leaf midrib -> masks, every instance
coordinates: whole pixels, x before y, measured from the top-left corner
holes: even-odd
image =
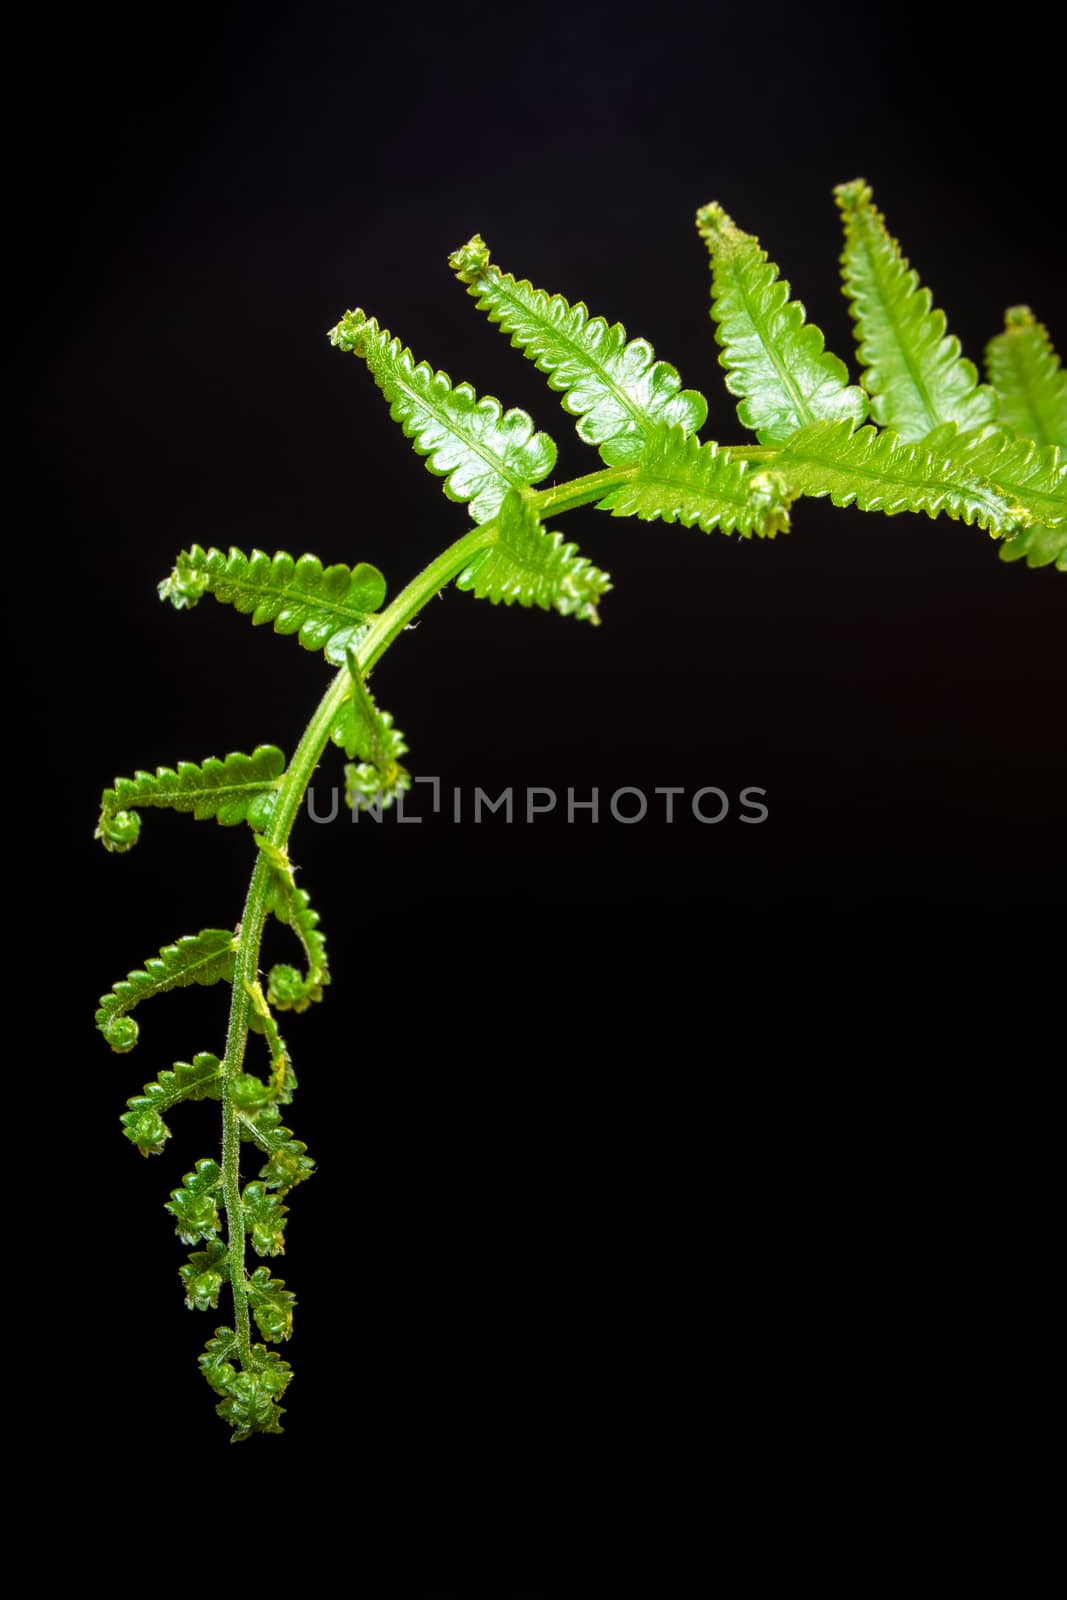
[[[930,425],[926,431],[931,431],[949,419],[941,416],[902,336],[900,324],[884,293],[875,252],[871,247],[869,228],[874,228],[878,239],[884,238],[892,252],[894,247],[887,234],[881,233],[866,211],[861,219],[857,219],[856,235],[868,266],[871,286],[883,313],[888,321],[899,352],[903,357],[910,379]],[[890,272],[895,267],[902,279],[911,270],[901,256],[894,255],[890,263]],[[905,296],[907,300],[920,291],[917,287]],[[920,323],[925,322],[929,312],[920,315]]]
[[[802,419],[800,426],[809,425],[820,420],[811,412],[803,395],[790,373],[783,365],[774,344],[769,339],[753,311],[745,280],[743,269],[745,263],[741,257],[727,256],[723,263],[724,268],[732,270],[734,281],[740,293],[746,314],[764,350],[780,380],[792,399],[795,411]]]
[[[395,373],[383,373],[383,390],[391,386],[407,395],[415,404],[427,412],[462,444],[477,455],[500,477],[506,480],[508,487],[520,491],[530,491],[530,481],[507,468],[503,459],[469,434],[460,430],[456,421],[408,382]],[[404,353],[411,359],[415,371],[414,357],[408,349]],[[455,397],[455,390],[449,379],[449,394]],[[471,408],[471,414],[476,413],[479,402],[475,401]],[[449,480],[457,467],[447,468]],[[538,436],[535,429],[531,434],[528,443]],[[470,496],[464,503],[470,504],[476,496]]]
[[[604,384],[612,393],[645,437],[649,437],[651,425],[642,410],[634,404],[626,393],[612,378],[605,367],[593,356],[556,325],[543,316],[539,316],[526,302],[508,290],[509,276],[501,273],[496,268],[491,283],[483,273],[478,286],[486,293],[493,285],[499,291],[500,297],[526,315],[539,322],[541,326],[552,332],[573,355],[593,368]],[[557,300],[568,312],[579,310],[577,306],[572,306],[560,296],[549,296],[546,291],[535,290],[531,287],[532,295],[544,294],[550,307]],[[558,361],[552,366],[541,370],[554,371],[563,363]],[[583,327],[587,329],[590,321],[587,310]],[[571,383],[565,393],[570,393],[576,385]],[[623,351],[633,342],[624,340]],[[611,434],[610,439],[619,438],[620,434]],[[599,442],[603,444],[610,442],[606,439]],[[589,407],[591,412],[596,407]]]

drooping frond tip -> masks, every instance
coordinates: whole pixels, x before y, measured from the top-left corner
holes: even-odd
[[[868,405],[863,390],[850,384],[846,366],[826,348],[821,330],[807,322],[803,304],[790,298],[790,287],[761,248],[757,238],[739,229],[721,206],[713,201],[697,211],[697,227],[709,250],[713,275],[711,316],[716,325],[716,342],[723,348],[718,362],[727,370],[726,388],[740,399],[738,416],[743,425],[755,431],[762,445],[780,445],[800,428],[814,423],[844,421],[856,427],[866,419]]]

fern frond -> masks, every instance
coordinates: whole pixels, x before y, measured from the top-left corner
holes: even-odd
[[[339,710],[330,736],[354,760],[345,766],[345,804],[351,809],[363,809],[375,804],[388,808],[396,795],[411,788],[411,776],[398,760],[409,749],[401,731],[395,727],[390,713],[379,710],[366,686],[353,653],[348,651],[349,691]]]
[[[297,887],[291,876],[276,871],[272,878],[271,910],[280,922],[292,928],[304,952],[307,969],[304,974],[289,964],[277,964],[271,969],[267,997],[269,1004],[279,1010],[305,1011],[310,1004],[322,1000],[322,990],[330,981],[325,939],[319,928],[320,916],[313,908],[307,891]]]
[[[284,1193],[313,1174],[316,1164],[307,1154],[307,1145],[295,1138],[290,1130],[280,1124],[280,1115],[276,1105],[272,1104],[255,1113],[242,1112],[239,1120],[241,1136],[255,1143],[269,1158],[259,1174],[259,1178],[267,1187]]]
[[[562,542],[562,534],[545,532],[531,506],[512,493],[504,503],[499,514],[494,542],[476,555],[456,580],[456,587],[494,603],[534,605],[598,624],[598,602],[601,595],[611,589],[610,578],[577,553],[576,545]]]
[[[976,366],[961,356],[959,340],[946,334],[946,316],[932,306],[931,291],[919,287],[918,273],[911,269],[872,202],[872,191],[862,178],[836,187],[835,196],[844,219],[845,247],[842,259],[844,288],[856,326],[863,383],[871,397],[871,417],[906,440],[920,439],[939,425],[953,421],[963,430],[977,429],[995,418],[997,401],[992,389],[979,384]]]
[[[469,505],[471,518],[479,524],[492,519],[509,490],[521,492],[547,476],[556,465],[556,444],[547,434],[534,431],[533,421],[525,411],[514,408],[505,413],[496,398],[481,398],[467,382],[454,387],[448,375],[416,361],[410,351],[359,309],[347,313],[329,335],[332,344],[365,360],[375,380],[390,404],[391,412],[431,472],[446,479],[442,486],[449,499]]]
[[[217,1237],[221,1224],[217,1203],[221,1196],[222,1176],[220,1166],[212,1159],[206,1158],[197,1162],[194,1172],[185,1174],[182,1187],[172,1191],[171,1199],[165,1207],[177,1220],[176,1232],[183,1242],[193,1244],[200,1240],[211,1241]]]
[[[138,1024],[126,1014],[143,1001],[168,990],[193,984],[209,985],[221,980],[232,981],[236,943],[233,934],[227,930],[207,929],[194,936],[184,936],[176,944],[164,947],[157,956],[146,960],[143,970],[133,970],[101,999],[95,1020],[113,1050],[120,1054],[132,1049],[137,1041]]]
[[[921,442],[921,448],[947,463],[952,471],[981,475],[1027,512],[1026,521],[1056,529],[1067,523],[1067,453],[1056,446],[1040,446],[1031,439],[1011,437],[994,425],[962,434],[953,424],[947,424],[927,435]]]
[[[158,767],[156,773],[138,772],[131,778],[116,778],[114,787],[104,790],[96,835],[114,850],[113,834],[118,818],[138,816],[135,807],[152,806],[192,813],[196,821],[214,817],[222,826],[233,826],[247,820],[255,829],[267,827],[285,766],[282,750],[270,745],[261,745],[250,755],[231,753],[221,760],[210,756],[201,765],[181,761],[176,768]],[[121,848],[129,848],[136,839],[136,834]]]
[[[783,480],[770,471],[755,470],[749,461],[732,459],[713,442],[702,444],[678,427],[658,426],[631,476],[597,503],[598,509],[609,510],[615,516],[636,516],[641,520],[656,520],[730,534],[767,537],[789,530],[789,502]]]
[[[163,1114],[182,1101],[219,1097],[223,1063],[211,1053],[198,1053],[192,1063],[176,1062],[172,1070],[163,1070],[155,1081],[145,1085],[141,1095],[132,1097],[127,1101],[128,1109],[120,1118],[126,1137],[146,1156],[160,1153],[171,1132],[163,1120]]]
[[[232,1362],[238,1359],[237,1338],[233,1330],[224,1327],[217,1330],[200,1359],[201,1370],[212,1389],[223,1397],[216,1408],[217,1414],[234,1426],[233,1442],[242,1442],[254,1432],[279,1433],[283,1431],[279,1421],[285,1410],[276,1403],[291,1380],[291,1368],[277,1353],[260,1344],[252,1348],[250,1365],[239,1372]]]
[[[1067,374],[1053,348],[1047,329],[1037,321],[1028,306],[1015,306],[1005,313],[1005,330],[989,342],[986,353],[987,374],[998,395],[998,420],[1017,435],[1032,439],[1040,444],[1067,447]]]
[[[499,271],[480,235],[450,255],[449,264],[482,309],[547,376],[550,387],[561,392],[563,409],[579,419],[576,431],[585,442],[596,445],[607,465],[625,465],[639,458],[656,423],[677,424],[687,433],[696,433],[707,418],[707,401],[698,391],[682,390],[678,371],[666,361],[655,361],[652,347],[643,339],[628,340],[623,326],[590,316],[583,302],[572,306],[560,295],[550,295]]]
[[[262,1256],[273,1256],[284,1253],[284,1230],[288,1209],[284,1204],[280,1195],[268,1191],[262,1182],[254,1181],[245,1186],[241,1200],[245,1231],[250,1234],[255,1252]]]
[[[828,495],[836,506],[855,504],[861,509],[893,515],[905,511],[921,511],[933,518],[942,513],[970,524],[976,523],[995,535],[1005,535],[1029,523],[1029,515],[1015,500],[977,474],[956,468],[918,443],[900,441],[896,436],[867,425],[853,433],[847,423],[819,423],[798,431],[775,455],[774,470],[784,478],[791,492],[817,497]]]
[[[296,1302],[295,1293],[287,1290],[283,1280],[272,1279],[269,1267],[262,1266],[255,1269],[248,1280],[247,1291],[249,1304],[260,1332],[264,1338],[274,1343],[289,1340],[292,1332],[293,1312]]]
[[[371,616],[380,609],[387,590],[382,572],[367,562],[351,568],[339,563],[324,568],[316,556],[305,554],[297,560],[281,551],[272,558],[258,549],[247,555],[233,548],[228,553],[195,545],[179,555],[171,575],[159,585],[160,597],[180,609],[192,608],[206,593],[252,617],[253,626],[272,623],[276,633],[287,635],[296,633],[303,648],[323,651],[332,665],[343,666],[345,647],[357,644],[366,632]]]
[[[1000,558],[1007,563],[1024,559],[1032,569],[1055,564],[1058,571],[1067,571],[1067,525],[1054,530],[1040,525],[1024,530],[1001,544],[999,551]]]
[[[718,363],[727,370],[726,385],[730,393],[742,398],[737,410],[742,425],[755,431],[761,444],[778,445],[801,427],[819,421],[845,421],[857,426],[867,418],[868,400],[861,388],[850,385],[845,364],[825,348],[824,336],[816,326],[807,322],[804,304],[790,299],[790,288],[754,237],[740,230],[717,203],[703,206],[697,215],[697,226],[710,252],[713,277],[711,318],[717,325],[715,341],[724,348]]]
[[[186,1304],[189,1309],[202,1310],[217,1309],[219,1293],[226,1278],[229,1261],[228,1248],[223,1241],[216,1239],[209,1242],[206,1249],[191,1253],[188,1263],[179,1268],[179,1273],[186,1291]]]

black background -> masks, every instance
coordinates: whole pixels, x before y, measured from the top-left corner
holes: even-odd
[[[243,1458],[285,1454],[318,1487],[329,1458],[363,1531],[451,1511],[479,1547],[471,1505],[516,1506],[542,1529],[508,1575],[544,1577],[543,1541],[605,1501],[640,1502],[657,1479],[699,1486],[715,1407],[778,1390],[778,1342],[751,1306],[781,1296],[817,1325],[843,1281],[863,1300],[865,1260],[892,1272],[891,1129],[906,1129],[910,1195],[936,1189],[967,1058],[950,1015],[989,1022],[990,988],[1043,988],[1047,963],[1028,965],[1063,902],[1063,577],[1000,563],[988,535],[942,519],[870,516],[800,502],[789,537],[758,543],[577,511],[559,524],[614,580],[599,629],[447,593],[379,667],[374,689],[409,737],[412,770],[457,791],[635,785],[767,789],[766,823],[644,821],[299,825],[291,849],[330,936],[335,979],[325,1005],[287,1028],[302,1086],[289,1120],[321,1162],[315,1181],[291,1195],[290,1255],[272,1265],[300,1295],[286,1440],[245,1444]],[[695,207],[714,197],[762,240],[838,353],[852,359],[833,184],[863,174],[972,359],[1020,300],[1067,338],[1061,255],[1042,225],[1059,176],[1051,41],[1027,39],[1027,123],[989,87],[1000,46],[951,6],[843,16],[823,6],[664,4],[535,11],[232,7],[96,17],[52,55],[35,127],[39,312],[32,384],[44,421],[37,510],[74,578],[76,647],[49,657],[69,734],[65,819],[79,838],[85,1016],[112,979],[182,932],[236,921],[252,857],[248,837],[149,812],[137,852],[109,858],[91,840],[95,794],[118,773],[274,742],[291,751],[325,680],[320,659],[207,601],[190,616],[159,606],[154,587],[190,541],[377,562],[395,592],[465,525],[391,421],[369,374],[324,338],[345,307],[362,305],[437,367],[531,413],[560,443],[559,477],[596,468],[542,378],[476,311],[445,265],[448,251],[480,229],[501,265],[640,333],[711,401],[707,437],[742,439],[716,360]],[[173,1274],[181,1255],[158,1203],[216,1137],[205,1107],[179,1109],[167,1155],[142,1164],[114,1128],[123,1099],[163,1065],[222,1042],[222,992],[163,998],[145,1013],[137,1055],[116,1059],[77,1028],[94,1067],[80,1114],[91,1135],[104,1238],[118,1253],[100,1319],[122,1338],[82,1329],[96,1403],[132,1471],[152,1453],[224,1460],[225,1433],[194,1365],[209,1320],[183,1313]],[[906,1081],[933,1056],[919,1134]],[[914,1026],[915,1001],[949,1000],[947,1018]],[[402,1550],[398,1570],[437,1573],[431,1553]],[[906,1012],[885,1077],[869,1064]],[[735,1373],[765,1350],[759,1382]]]

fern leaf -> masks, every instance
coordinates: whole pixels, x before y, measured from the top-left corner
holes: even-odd
[[[819,423],[798,431],[779,451],[773,464],[793,492],[816,497],[828,495],[836,506],[855,504],[861,509],[893,515],[905,511],[921,511],[933,518],[942,512],[970,524],[976,523],[996,535],[1005,535],[1030,522],[1028,514],[1015,500],[977,474],[957,468],[917,443],[900,441],[893,433],[879,432],[869,425],[853,432],[846,423]]]
[[[991,426],[961,434],[954,424],[947,424],[927,435],[921,442],[922,449],[945,461],[953,471],[980,475],[1025,509],[1027,521],[1057,529],[1067,523],[1067,454],[1056,446],[1041,446],[1028,438],[1011,438],[1000,428]]]
[[[340,563],[324,568],[318,558],[305,554],[297,560],[281,551],[272,558],[257,549],[249,556],[233,548],[228,553],[195,545],[180,555],[170,576],[159,585],[160,597],[180,609],[192,608],[206,593],[250,616],[255,626],[271,623],[278,634],[297,634],[301,645],[310,651],[322,650],[332,665],[343,666],[345,647],[357,644],[367,631],[370,617],[380,609],[387,590],[381,571],[367,562],[350,568]]]
[[[262,1182],[254,1181],[245,1186],[242,1196],[242,1213],[246,1232],[250,1234],[255,1252],[262,1256],[273,1256],[284,1253],[284,1228],[288,1209],[278,1194],[269,1192]]]
[[[775,533],[789,531],[789,500],[783,480],[772,472],[756,471],[748,461],[732,459],[713,442],[703,444],[677,427],[659,426],[629,478],[598,502],[598,509],[610,510],[613,516],[635,516],[644,521],[658,520],[740,535],[774,537]]]
[[[512,493],[504,503],[499,514],[494,542],[476,555],[456,580],[456,587],[495,603],[533,605],[598,624],[598,598],[612,587],[609,578],[577,553],[576,545],[562,542],[562,534],[545,532],[530,505]]]
[[[990,341],[986,353],[988,376],[997,393],[999,405],[998,420],[1017,435],[1032,439],[1039,444],[1067,447],[1067,377],[1053,348],[1047,329],[1035,319],[1029,307],[1017,305],[1005,313],[1005,330]]]
[[[133,1048],[138,1036],[137,1022],[126,1014],[144,1000],[171,989],[196,984],[208,985],[221,980],[233,981],[235,938],[228,930],[207,929],[194,936],[184,936],[176,944],[164,947],[157,956],[147,959],[143,970],[133,970],[101,999],[95,1020],[113,1050],[121,1054]]]
[[[186,1289],[186,1304],[189,1309],[203,1310],[217,1309],[218,1297],[227,1273],[229,1257],[227,1246],[221,1240],[215,1239],[209,1242],[205,1250],[193,1252],[190,1256],[188,1263],[179,1268],[179,1274]]]
[[[1013,537],[1003,542],[999,551],[1000,558],[1007,563],[1024,559],[1032,569],[1055,564],[1058,571],[1067,571],[1067,525],[1054,530],[1043,526],[1036,526],[1024,530]]]
[[[308,970],[303,973],[289,964],[277,964],[271,969],[267,997],[269,1004],[279,1010],[305,1011],[310,1004],[322,1000],[322,990],[330,981],[325,939],[319,928],[320,917],[311,904],[308,893],[295,885],[291,876],[276,872],[273,876],[271,910],[280,922],[292,928],[303,950]]]
[[[231,1328],[218,1328],[200,1358],[201,1370],[212,1389],[223,1397],[216,1408],[217,1413],[234,1427],[233,1442],[242,1442],[254,1432],[277,1433],[283,1432],[280,1421],[285,1410],[276,1403],[291,1380],[291,1367],[276,1354],[260,1344],[252,1348],[250,1366],[240,1371],[232,1364],[238,1357],[236,1334]]]
[[[233,826],[247,820],[255,829],[267,827],[285,766],[284,754],[274,746],[260,745],[250,756],[232,752],[223,759],[208,758],[200,765],[181,761],[175,769],[160,766],[155,773],[137,772],[133,778],[116,778],[114,787],[104,791],[96,837],[111,841],[117,818],[138,816],[134,807],[151,806],[192,813],[197,821],[214,817],[222,826]],[[129,848],[137,834],[122,847]]]
[[[391,714],[378,709],[362,678],[354,655],[350,650],[347,657],[350,690],[338,713],[331,734],[334,741],[342,746],[350,757],[361,757],[359,763],[351,762],[345,766],[345,802],[350,809],[365,809],[373,805],[387,808],[398,794],[411,788],[411,777],[398,760],[408,749],[402,733],[394,726]]]
[[[552,472],[557,457],[555,442],[545,433],[535,432],[531,417],[519,408],[503,412],[500,403],[490,396],[479,400],[473,388],[464,382],[454,387],[448,375],[416,361],[410,351],[359,309],[348,312],[329,336],[333,345],[363,358],[391,407],[391,413],[431,472],[444,478],[443,491],[452,500],[469,505],[471,518],[479,524],[492,519],[508,492],[525,490]]]
[[[716,342],[724,348],[718,362],[727,370],[726,388],[742,400],[737,409],[741,424],[755,431],[761,444],[778,445],[801,427],[819,421],[845,421],[857,426],[867,418],[868,400],[862,389],[849,384],[845,363],[825,349],[822,331],[807,322],[803,304],[790,298],[790,288],[754,237],[740,230],[718,204],[711,203],[697,212],[697,225],[711,255],[713,279],[711,317],[717,325]]]
[[[280,1124],[280,1114],[273,1104],[253,1115],[243,1111],[240,1117],[240,1130],[243,1137],[255,1143],[269,1158],[259,1174],[260,1180],[269,1188],[284,1193],[313,1174],[315,1163],[307,1154],[307,1145],[293,1137],[291,1130]]]
[[[260,1332],[264,1338],[274,1342],[289,1340],[292,1331],[293,1311],[296,1301],[295,1295],[286,1289],[283,1280],[272,1279],[269,1267],[261,1266],[256,1269],[249,1278],[247,1288],[248,1300]]]
[[[677,424],[687,433],[696,433],[707,418],[707,401],[698,391],[682,390],[678,371],[665,361],[655,361],[652,347],[643,339],[628,340],[623,326],[590,316],[583,302],[572,306],[560,295],[551,295],[500,271],[492,262],[485,242],[477,235],[449,257],[449,264],[482,309],[548,377],[549,386],[562,393],[563,409],[579,419],[576,430],[585,442],[596,445],[607,465],[625,465],[638,459],[656,423]]]
[[[182,1187],[173,1191],[170,1200],[165,1207],[176,1219],[178,1236],[186,1243],[193,1244],[199,1240],[212,1241],[217,1237],[221,1224],[217,1202],[221,1195],[222,1176],[220,1166],[212,1159],[206,1158],[197,1162],[195,1170],[184,1175]]]
[[[979,383],[975,365],[961,356],[959,340],[946,334],[946,316],[932,306],[930,290],[922,288],[872,202],[872,189],[860,178],[834,189],[845,224],[845,247],[842,259],[844,287],[857,328],[860,359],[865,368],[862,380],[871,398],[871,417],[906,440],[920,439],[939,425],[955,421],[961,430],[973,430],[995,419],[997,399],[991,389]]]
[[[120,1118],[126,1137],[146,1156],[160,1153],[171,1132],[163,1120],[163,1114],[182,1101],[219,1097],[222,1068],[219,1058],[209,1053],[198,1053],[191,1063],[176,1062],[173,1070],[165,1070],[151,1083],[145,1085],[141,1095],[130,1098],[127,1102],[129,1109]]]

